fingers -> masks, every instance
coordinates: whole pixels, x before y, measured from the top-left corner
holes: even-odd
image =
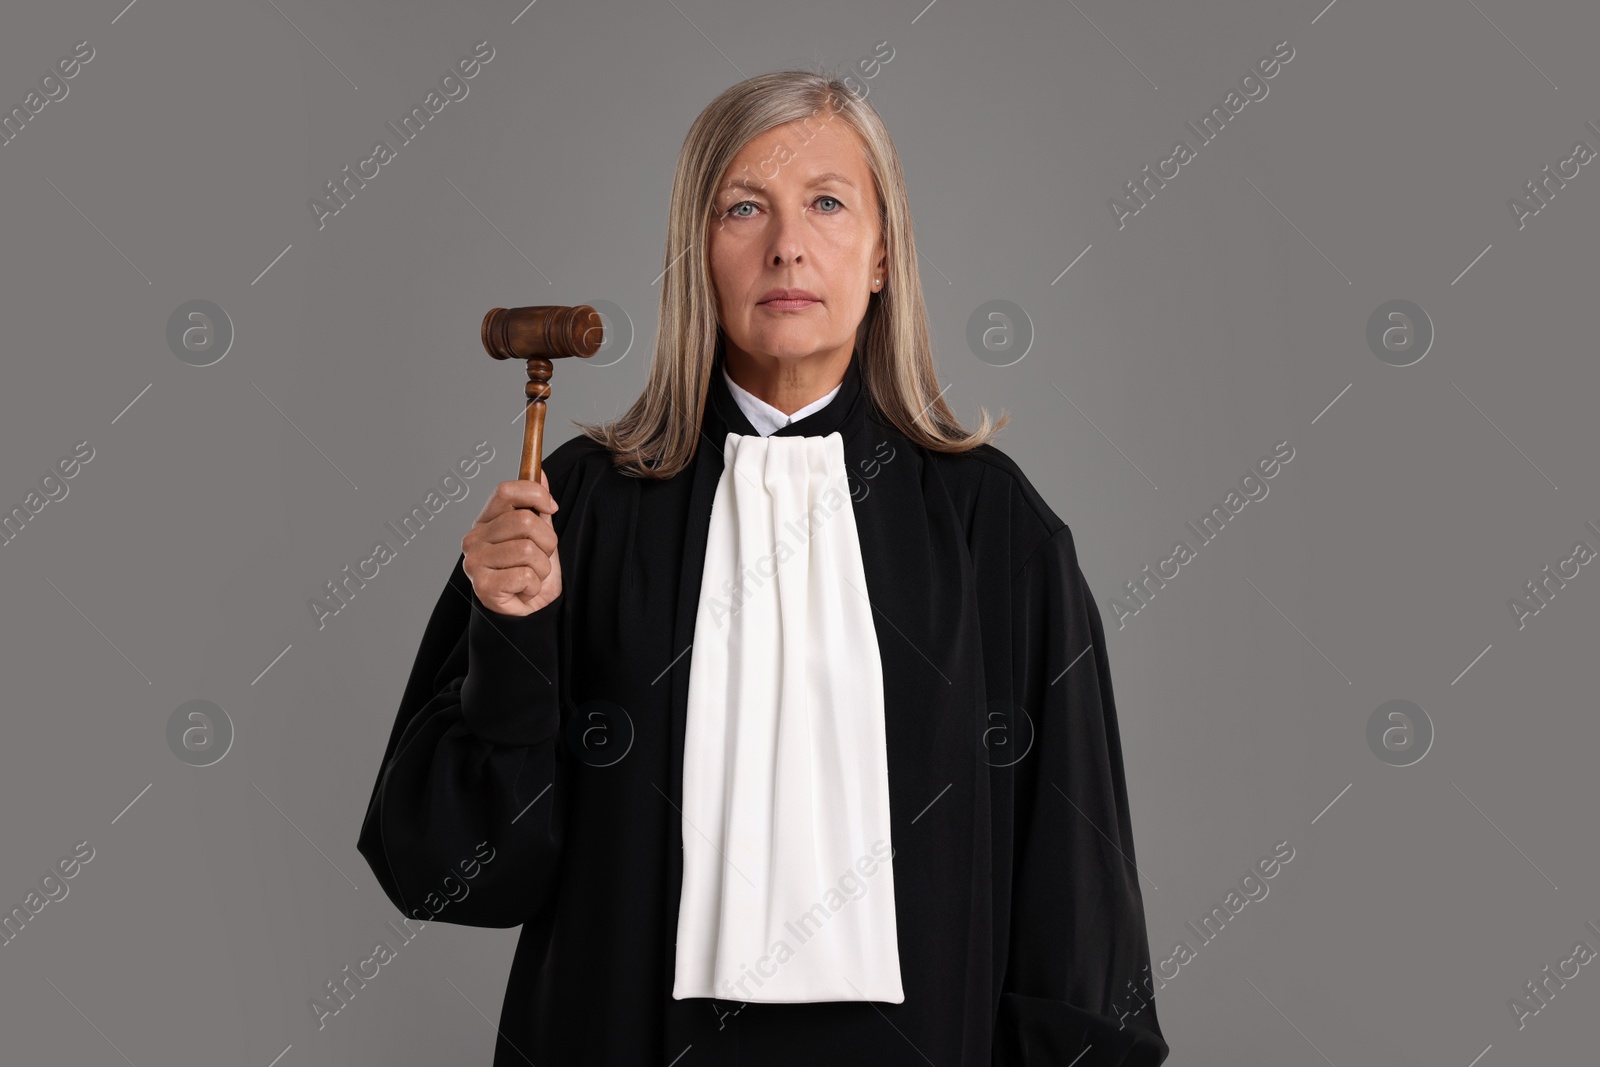
[[[550,517],[525,508],[514,508],[485,523],[476,524],[468,536],[471,541],[497,543],[529,539],[547,554],[556,548],[557,537]]]
[[[502,614],[523,615],[528,613],[517,608],[527,608],[544,583],[544,577],[526,566],[508,569],[483,571],[481,576],[472,580],[474,592],[479,602],[491,610]]]
[[[508,512],[521,508],[530,508],[542,515],[553,514],[559,507],[549,489],[546,472],[541,469],[539,481],[523,480],[504,481],[498,484],[476,520],[479,523],[487,523]]]
[[[463,552],[470,551],[474,545],[486,542],[493,543],[529,539],[547,554],[554,551],[556,542],[551,516],[559,507],[550,492],[546,473],[541,471],[540,481],[518,480],[501,482],[494,489],[471,529],[463,539]]]
[[[539,525],[541,531],[532,537],[521,534],[498,540],[486,540],[478,545],[472,554],[472,561],[476,566],[497,569],[525,567],[534,568],[540,580],[550,571],[550,559],[556,550],[556,536],[546,519],[534,519]]]

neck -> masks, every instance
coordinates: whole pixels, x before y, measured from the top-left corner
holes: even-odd
[[[854,350],[853,343],[837,350],[800,357],[777,357],[744,351],[731,344],[725,344],[724,360],[727,373],[739,386],[786,414],[791,414],[824,396],[843,381]]]

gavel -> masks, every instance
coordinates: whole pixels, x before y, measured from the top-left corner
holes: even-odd
[[[492,308],[484,317],[481,330],[483,347],[495,360],[526,359],[528,381],[525,386],[526,412],[519,479],[536,481],[540,478],[546,404],[552,392],[550,384],[554,359],[570,357],[589,358],[598,352],[604,340],[603,320],[596,309],[588,305],[569,306],[533,306],[508,309]]]

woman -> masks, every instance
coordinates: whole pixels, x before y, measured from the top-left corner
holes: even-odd
[[[749,78],[718,96],[690,128],[674,179],[656,352],[646,390],[624,416],[556,447],[539,482],[502,482],[482,511],[426,627],[358,843],[390,898],[408,917],[522,929],[498,1028],[495,1065],[897,1064],[1146,1067],[1163,1061],[1108,662],[1099,612],[1079,570],[1071,534],[1012,461],[987,441],[1006,421],[965,432],[945,403],[932,364],[903,172],[878,113],[834,79],[794,70]]]

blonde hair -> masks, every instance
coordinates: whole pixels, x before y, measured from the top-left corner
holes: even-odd
[[[943,398],[933,362],[904,173],[889,133],[876,109],[833,75],[788,69],[750,77],[721,92],[697,117],[682,144],[672,185],[655,351],[646,387],[627,412],[609,423],[573,423],[611,451],[614,466],[633,476],[666,479],[688,467],[698,446],[720,329],[709,269],[708,240],[717,185],[736,154],[754,137],[776,126],[821,115],[822,123],[840,117],[860,136],[878,193],[880,230],[886,247],[886,285],[871,296],[856,338],[862,386],[883,419],[914,443],[936,452],[961,453],[983,446],[1010,421],[1007,413],[992,425],[986,409],[977,430],[965,431]]]

